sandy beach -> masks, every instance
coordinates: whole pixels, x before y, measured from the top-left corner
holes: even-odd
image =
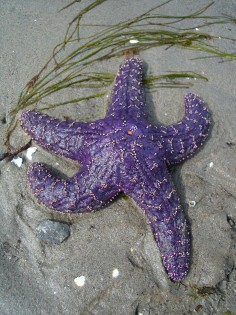
[[[147,74],[159,75],[169,71],[192,71],[208,77],[208,81],[194,80],[191,88],[162,88],[146,91],[147,109],[151,123],[168,125],[180,120],[184,114],[184,95],[190,91],[199,95],[207,105],[211,113],[212,127],[208,138],[201,150],[190,159],[170,170],[183,209],[190,224],[192,240],[191,267],[186,278],[178,284],[170,280],[163,266],[160,252],[148,223],[140,208],[129,198],[120,196],[102,210],[91,214],[77,215],[55,213],[38,202],[30,190],[27,178],[27,168],[32,162],[42,162],[52,166],[62,176],[72,176],[78,169],[78,165],[48,152],[32,141],[32,147],[36,148],[31,161],[24,151],[18,154],[22,163],[20,167],[12,162],[13,157],[0,161],[0,315],[162,315],[167,314],[236,315],[236,254],[235,250],[236,230],[236,92],[235,82],[236,61],[226,61],[222,58],[194,59],[204,55],[200,52],[178,48],[156,47],[139,52],[144,61]],[[86,3],[82,1],[60,12],[58,11],[70,1],[57,0],[53,1],[39,0],[6,1],[0,0],[0,67],[1,71],[0,86],[0,153],[2,157],[7,149],[4,145],[7,127],[10,121],[9,112],[15,108],[19,96],[26,83],[37,74],[52,54],[54,46],[62,41],[68,24]],[[81,36],[88,36],[97,31],[97,25],[111,25],[140,14],[155,6],[158,1],[123,1],[107,0],[86,15],[82,21]],[[104,117],[108,99],[106,94],[103,98],[86,100],[68,107],[63,106],[48,110],[47,113],[61,119],[66,116],[78,121],[96,120]],[[207,1],[176,1],[164,5],[158,12],[168,15],[179,15],[190,14],[207,5]],[[210,16],[236,16],[236,2],[232,0],[226,2],[216,1],[204,14]],[[201,31],[220,37],[236,38],[236,25],[223,23],[204,27]],[[95,65],[93,70],[116,73],[124,59],[122,55],[102,62]],[[31,140],[18,125],[11,139],[11,144],[15,149]],[[60,223],[50,228],[57,230],[49,242],[44,240],[40,234],[43,228],[40,224],[48,220]],[[85,96],[89,91],[69,90],[52,96],[53,100],[67,99],[73,95]],[[236,51],[235,41],[221,40],[220,48],[232,52]],[[108,95],[112,90],[112,84],[107,90]],[[210,43],[215,45],[215,40],[211,38]]]

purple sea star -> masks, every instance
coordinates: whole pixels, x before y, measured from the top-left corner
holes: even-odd
[[[142,79],[143,61],[137,56],[128,59],[120,68],[116,78],[110,107],[105,118],[92,122],[62,121],[36,111],[24,112],[21,117],[21,124],[25,131],[40,145],[51,152],[76,161],[82,164],[82,168],[72,178],[62,179],[55,177],[43,163],[34,163],[29,167],[28,175],[32,191],[38,200],[51,209],[63,212],[80,213],[93,212],[100,209],[113,199],[119,192],[123,192],[132,198],[143,211],[149,222],[163,259],[163,263],[171,279],[175,281],[180,281],[185,277],[188,271],[190,260],[190,232],[175,189],[168,171],[168,166],[179,163],[193,155],[206,139],[210,124],[209,113],[205,105],[198,96],[190,93],[185,96],[185,115],[181,121],[168,126],[156,126],[149,123],[145,111],[144,91],[142,85]]]

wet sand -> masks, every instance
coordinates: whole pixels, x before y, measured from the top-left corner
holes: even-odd
[[[193,87],[188,89],[158,89],[147,93],[147,107],[152,123],[170,124],[181,119],[184,113],[183,95],[190,91],[199,94],[210,109],[213,123],[211,133],[204,147],[191,159],[172,169],[171,173],[191,228],[192,238],[192,260],[190,272],[182,284],[178,285],[169,280],[162,265],[160,253],[144,216],[139,208],[129,199],[119,198],[102,210],[93,214],[79,216],[55,214],[38,203],[29,189],[26,172],[30,162],[22,152],[23,164],[18,167],[8,159],[0,162],[0,313],[4,315],[54,315],[95,314],[99,315],[164,314],[223,314],[228,311],[234,314],[236,307],[235,235],[236,183],[235,141],[236,137],[236,92],[235,83],[236,63],[212,59],[191,60],[199,54],[197,52],[178,49],[154,48],[140,53],[145,62],[147,73],[161,74],[167,71],[194,71],[207,76],[209,82],[195,81]],[[78,10],[80,3],[61,13],[57,12],[65,5],[65,1],[12,0],[7,2],[0,0],[0,45],[1,49],[0,120],[0,153],[5,152],[4,137],[9,119],[8,113],[15,107],[19,95],[26,83],[38,72],[48,59],[54,46],[63,39],[67,25]],[[151,0],[146,4],[140,1],[122,1],[108,0],[86,17],[84,23],[112,23],[141,13],[154,6],[157,1]],[[70,237],[60,244],[47,243],[37,238],[36,229],[39,224],[48,219],[69,223]],[[102,100],[89,100],[70,108],[70,117],[79,120],[92,120],[103,117],[106,100]],[[65,175],[71,176],[77,171],[77,166],[45,151],[34,143],[37,150],[33,155],[33,160],[47,163]],[[186,1],[185,6],[174,1],[162,9],[165,14],[188,14],[206,5],[206,1]],[[236,11],[235,1],[227,1],[227,6],[219,1],[209,9],[208,15],[233,15]],[[223,24],[203,28],[207,33],[236,38],[236,29],[231,25]],[[96,65],[96,70],[117,72],[123,57]],[[28,139],[19,126],[11,142],[14,147],[25,144]],[[60,107],[49,113],[59,118],[68,113],[68,109]],[[225,49],[235,51],[235,42],[224,42]],[[92,33],[92,28],[81,29],[86,34]]]

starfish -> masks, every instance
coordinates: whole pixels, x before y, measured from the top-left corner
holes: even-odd
[[[143,211],[147,218],[161,253],[164,266],[170,278],[174,281],[181,281],[187,274],[190,262],[190,231],[170,175],[168,171],[169,166],[179,163],[192,156],[204,142],[207,136],[210,124],[209,113],[206,106],[198,96],[190,93],[185,96],[185,114],[182,120],[169,126],[158,126],[149,124],[145,110],[145,98],[142,83],[143,62],[140,57],[134,55],[126,60],[121,66],[116,77],[110,105],[105,118],[92,122],[79,122],[72,120],[60,120],[36,111],[23,112],[21,116],[21,126],[40,146],[53,153],[78,162],[82,165],[79,171],[72,178],[64,179],[59,178],[52,173],[46,165],[37,162],[32,164],[28,170],[28,176],[32,191],[38,200],[47,207],[60,212],[84,213],[97,211],[109,203],[118,194],[122,192],[131,197],[134,201]]]

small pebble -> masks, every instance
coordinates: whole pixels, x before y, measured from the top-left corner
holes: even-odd
[[[66,223],[64,223],[56,221],[49,220],[45,220],[38,225],[36,229],[36,235],[39,239],[48,243],[59,244],[66,240],[70,235],[70,226]]]

